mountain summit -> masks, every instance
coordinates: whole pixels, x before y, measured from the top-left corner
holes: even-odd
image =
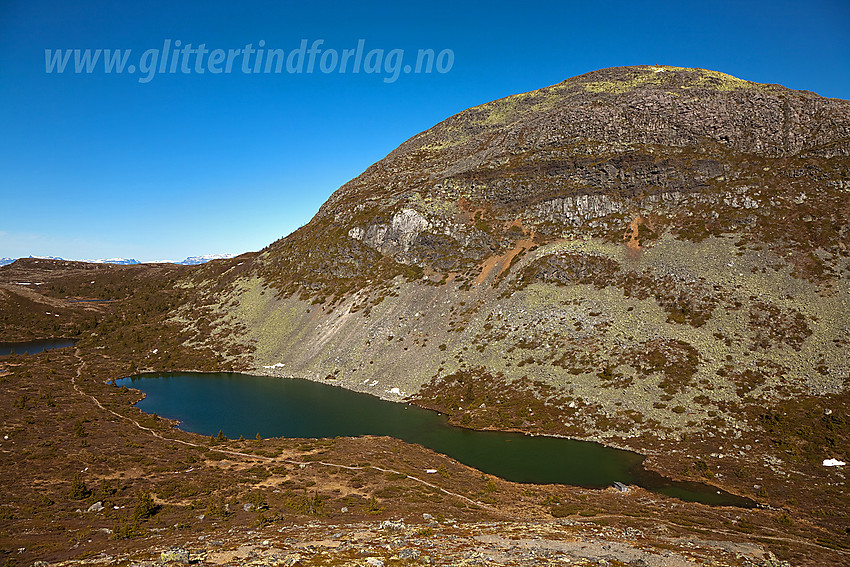
[[[486,258],[511,249],[533,232],[537,244],[571,236],[621,240],[627,231],[666,232],[692,240],[734,232],[749,240],[780,244],[801,273],[831,271],[831,259],[809,254],[813,245],[836,243],[848,172],[840,165],[850,153],[850,103],[778,86],[753,83],[713,71],[657,66],[607,69],[589,73],[540,90],[509,97],[465,110],[411,139],[333,194],[308,225],[268,248],[261,257],[264,277],[288,292],[297,289],[322,290],[337,296],[375,281],[407,272],[413,267],[475,280]],[[802,220],[816,210],[828,214],[814,223]],[[310,254],[317,245],[331,253]],[[795,202],[805,192],[805,207]]]

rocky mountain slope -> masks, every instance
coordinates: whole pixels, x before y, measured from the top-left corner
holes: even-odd
[[[509,383],[522,378],[554,388],[576,428],[549,426],[576,435],[602,420],[601,434],[619,437],[651,433],[664,436],[713,426],[730,435],[744,405],[766,399],[843,392],[848,380],[848,214],[850,210],[850,103],[776,86],[753,83],[711,71],[665,67],[634,67],[599,70],[550,87],[473,107],[416,136],[337,191],[306,226],[270,246],[224,281],[197,277],[207,311],[226,335],[254,348],[252,367],[324,379],[384,396],[393,387],[412,395],[426,385],[438,391],[471,374]],[[195,318],[194,307],[183,310],[186,323]]]
[[[763,409],[787,400],[810,399],[812,413],[845,403],[850,367],[848,257],[850,198],[850,102],[739,79],[713,71],[667,67],[630,67],[599,70],[546,88],[470,108],[412,138],[333,194],[308,224],[223,274],[199,271],[188,284],[199,300],[182,308],[173,321],[189,327],[200,324],[207,332],[195,334],[198,345],[230,342],[253,351],[246,364],[254,371],[324,380],[391,399],[412,396],[421,404],[449,413],[458,423],[592,438],[645,451],[670,454],[659,442],[692,438],[729,440],[717,454],[742,455],[774,417]],[[821,459],[850,456],[830,435],[781,441],[806,473],[822,475]]]

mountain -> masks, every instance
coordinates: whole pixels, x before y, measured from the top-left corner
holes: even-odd
[[[177,264],[184,265],[197,265],[205,263],[212,260],[221,259],[228,259],[232,258],[236,256],[235,254],[207,254],[209,255],[195,256],[191,256],[180,262],[177,262]]]
[[[309,377],[392,399],[405,395],[466,425],[590,438],[646,452],[661,462],[686,439],[691,444],[726,438],[737,453],[755,445],[747,436],[787,414],[786,405],[815,416],[845,393],[850,380],[848,282],[850,231],[850,102],[774,85],[753,83],[713,71],[662,66],[606,68],[549,87],[472,107],[415,136],[334,193],[307,225],[262,250],[250,262],[225,272],[219,267],[193,274],[198,296],[176,312],[174,320],[194,325],[198,341],[219,341],[251,352],[245,363],[252,371]],[[801,450],[808,471],[820,471],[822,458],[849,455],[820,436],[797,436],[784,425],[774,433]]]
[[[211,254],[209,255],[195,256],[189,257],[182,261],[173,263],[180,265],[197,265],[205,263],[212,260],[221,259],[229,259],[237,256],[233,254],[219,254],[217,255]],[[110,258],[108,259],[82,260],[82,262],[101,264],[126,265],[132,265],[141,264],[138,260],[130,258]],[[0,266],[7,265],[12,263],[17,259],[11,258],[0,258]],[[63,258],[50,256],[39,257],[30,256],[30,258],[49,259],[63,261],[69,261]]]
[[[130,265],[141,264],[138,260],[133,259],[121,258],[112,258],[108,259],[86,260],[90,263],[99,263],[119,265]]]
[[[28,258],[48,260],[67,261],[63,258],[52,256],[34,256],[30,255]],[[8,265],[16,261],[19,258],[0,258],[0,266]]]

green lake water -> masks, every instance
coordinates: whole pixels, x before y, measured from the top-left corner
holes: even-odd
[[[487,473],[515,482],[546,484],[565,484],[593,488],[607,487],[618,481],[639,486],[680,499],[716,505],[753,506],[754,502],[699,483],[674,482],[642,467],[643,456],[632,452],[606,447],[597,443],[515,433],[470,430],[449,425],[446,416],[410,405],[385,401],[373,396],[306,380],[265,377],[231,373],[160,373],[140,375],[116,381],[116,385],[137,388],[147,396],[136,405],[144,411],[179,421],[181,429],[205,435],[216,435],[220,429],[230,438],[254,438],[258,432],[262,437],[329,438],[341,436],[384,435],[419,444]]]

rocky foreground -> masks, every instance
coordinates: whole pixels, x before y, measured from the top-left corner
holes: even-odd
[[[242,527],[206,534],[167,549],[154,544],[150,549],[115,557],[104,554],[87,560],[62,562],[54,565],[100,564],[105,565],[127,564],[137,567],[186,563],[201,565],[258,566],[347,565],[373,567],[400,565],[560,565],[627,565],[647,567],[734,566],[789,566],[759,545],[699,538],[665,537],[663,527],[652,528],[652,536],[634,528],[623,529],[606,526],[604,520],[580,521],[569,520],[529,523],[503,522],[467,523],[448,520],[438,521],[425,513],[423,521],[407,525],[403,520],[346,524],[307,523],[271,529],[251,529]]]

